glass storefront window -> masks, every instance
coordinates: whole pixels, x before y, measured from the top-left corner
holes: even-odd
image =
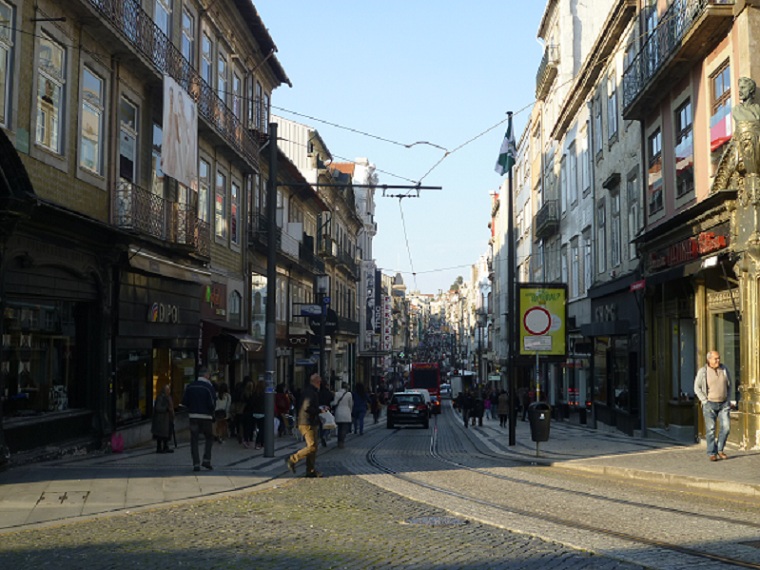
[[[734,381],[735,393],[733,399],[739,401],[739,387],[741,380],[740,357],[740,338],[739,323],[737,315],[733,310],[721,313],[717,313],[713,315],[713,341],[712,346],[721,354],[721,364],[727,367]]]
[[[3,415],[7,417],[31,415],[87,407],[87,397],[86,382],[78,372],[87,357],[77,350],[77,330],[83,330],[80,321],[85,318],[86,304],[51,300],[33,303],[8,300],[3,315],[2,350],[0,354],[0,373],[3,390]]]
[[[116,401],[115,420],[116,425],[122,425],[141,420],[147,414],[146,395],[146,389],[151,367],[151,350],[122,350],[118,352],[115,389],[114,397]]]

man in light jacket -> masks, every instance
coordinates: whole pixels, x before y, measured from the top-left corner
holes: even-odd
[[[208,377],[208,369],[205,365],[198,368],[198,376],[197,380],[187,385],[183,397],[182,404],[188,409],[189,424],[191,439],[191,452],[194,471],[200,471],[201,465],[208,470],[212,470],[211,459],[211,454],[214,440],[213,435],[213,423],[217,397],[215,389]],[[202,463],[199,456],[199,433],[203,433],[205,441],[204,453]]]
[[[694,390],[695,394],[702,404],[705,427],[705,434],[707,454],[710,461],[716,461],[720,459],[727,459],[724,448],[730,429],[730,411],[734,394],[731,376],[727,368],[721,364],[719,351],[712,350],[707,353],[707,364],[699,369],[695,377]],[[716,416],[719,423],[719,432],[716,440],[715,429]]]

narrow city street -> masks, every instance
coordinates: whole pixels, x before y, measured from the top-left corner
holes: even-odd
[[[384,423],[369,426],[363,436],[350,435],[346,449],[336,449],[334,438],[320,454],[317,465],[326,477],[317,479],[294,477],[287,471],[260,487],[201,498],[5,530],[0,538],[0,561],[3,567],[116,568],[493,568],[719,568],[760,567],[760,549],[752,545],[760,528],[760,513],[752,503],[613,479],[606,480],[587,474],[506,459],[490,451],[482,435],[493,430],[494,421],[486,420],[483,427],[464,429],[460,419],[447,402],[428,430],[413,426],[387,430]]]

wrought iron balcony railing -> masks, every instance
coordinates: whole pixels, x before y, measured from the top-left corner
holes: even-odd
[[[268,222],[266,216],[262,215],[254,215],[250,221],[248,234],[249,240],[249,245],[263,247],[268,247],[268,236],[269,232],[268,227]],[[278,227],[275,228],[276,246],[279,251],[281,248],[281,229]]]
[[[189,206],[168,200],[130,182],[121,180],[116,187],[113,224],[120,228],[136,232],[177,245],[190,246],[198,253],[205,256],[209,255],[209,227],[208,223],[198,219],[194,212]]]
[[[338,252],[337,260],[339,265],[342,265],[351,275],[355,276],[359,276],[358,267],[355,261],[346,250],[340,249]]]
[[[707,55],[727,34],[733,22],[733,6],[736,0],[675,0],[660,18],[660,23],[645,39],[639,51],[624,71],[623,80],[623,95],[624,117],[628,119],[640,119],[668,90],[662,88],[664,83],[671,85],[687,74],[690,68],[689,62],[696,62]]]
[[[549,200],[544,203],[535,216],[534,230],[537,238],[546,238],[555,234],[559,228],[559,209],[557,200]]]
[[[197,103],[199,116],[205,119],[227,143],[254,166],[259,165],[259,143],[240,120],[187,60],[135,0],[83,0],[95,8],[107,22],[111,24],[133,49],[153,65],[155,70],[159,75],[168,74],[184,87]]]
[[[323,260],[317,256],[315,254],[312,248],[306,245],[306,242],[302,242],[299,246],[299,259],[303,267],[316,275],[324,273],[325,269],[325,265]]]

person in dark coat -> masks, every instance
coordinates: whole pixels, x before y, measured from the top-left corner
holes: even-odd
[[[466,428],[468,427],[469,419],[474,407],[474,400],[471,393],[467,388],[464,393],[461,393],[460,407],[461,407],[464,426]]]
[[[171,395],[171,388],[167,384],[158,395],[154,403],[152,421],[152,434],[157,443],[156,453],[173,453],[174,450],[169,447],[168,443],[172,433],[172,428],[174,420],[174,407]]]
[[[198,379],[186,386],[182,403],[188,410],[188,416],[191,442],[190,446],[194,472],[200,471],[201,466],[212,471],[211,456],[214,441],[212,427],[217,396],[215,390],[209,379],[209,371],[205,365],[198,368]],[[199,454],[199,444],[200,434],[204,435],[204,452],[202,462]]]
[[[320,408],[332,409],[332,404],[334,396],[333,392],[329,388],[326,382],[322,381],[319,388],[318,399]],[[320,422],[319,429],[319,437],[323,447],[327,447],[326,433]]]

